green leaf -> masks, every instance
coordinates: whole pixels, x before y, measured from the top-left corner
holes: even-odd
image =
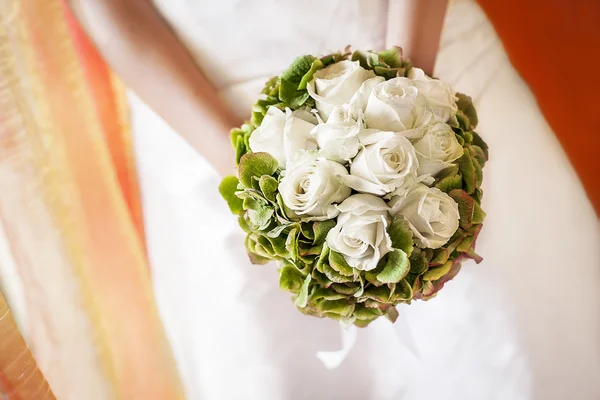
[[[486,214],[481,208],[478,202],[474,202],[474,210],[472,219],[472,223],[475,224],[481,224],[484,220],[486,216]]]
[[[363,68],[368,69],[372,69],[373,58],[374,56],[377,63],[379,58],[375,53],[358,50],[353,52],[351,59],[353,61],[359,61],[360,66]]]
[[[306,307],[306,306],[308,299],[308,293],[309,287],[311,280],[311,274],[307,275],[302,284],[297,299],[296,297],[295,304],[296,306],[302,308]]]
[[[257,234],[256,241],[257,243],[255,247],[255,251],[260,255],[271,258],[271,259],[275,259],[277,255],[277,251],[275,249],[272,242],[265,236]]]
[[[404,74],[404,69],[402,68],[390,68],[378,66],[372,68],[376,75],[381,76],[388,80],[396,77],[403,76]]]
[[[238,165],[240,161],[242,156],[250,151],[249,144],[249,138],[254,129],[254,127],[249,124],[245,124],[240,128],[235,128],[231,130],[230,135],[233,147],[236,151],[236,165]]]
[[[282,290],[288,291],[297,294],[299,293],[303,284],[304,278],[300,272],[293,266],[287,265],[280,269],[280,279],[279,283]]]
[[[393,68],[399,68],[403,66],[402,50],[399,46],[395,46],[387,50],[382,51],[378,53],[380,60],[389,66]]]
[[[483,173],[482,166],[479,162],[478,159],[472,156],[472,160],[474,168],[476,180],[475,178],[475,184],[476,188],[478,188],[482,185],[483,181]]]
[[[483,195],[483,191],[481,188],[477,188],[475,192],[472,195],[473,198],[476,202],[481,203]]]
[[[318,271],[323,272],[323,264],[327,263],[330,250],[326,242],[323,246],[321,254],[319,258],[315,267]]]
[[[302,79],[308,71],[310,71],[313,65],[313,61],[317,60],[315,56],[309,55],[304,55],[296,58],[288,68],[281,74],[280,78],[291,82],[295,82],[300,83]]]
[[[276,107],[284,111],[285,107],[281,102],[278,97],[269,97],[265,99],[260,99],[256,101],[252,107],[251,124],[256,127],[260,126],[269,108],[272,106]],[[279,90],[279,86],[277,86],[277,91]]]
[[[246,213],[241,213],[238,218],[238,223],[240,227],[245,233],[249,233],[251,232],[251,228],[249,226],[247,221],[247,217]]]
[[[285,246],[287,250],[293,259],[297,259],[298,257],[298,239],[299,229],[297,228],[293,228],[289,233],[286,240]]]
[[[278,187],[278,181],[270,175],[264,175],[259,178],[259,185],[260,189],[265,196],[268,200],[275,201],[275,198]]]
[[[311,246],[299,241],[299,256],[302,257],[316,256],[320,255],[322,250],[322,246]]]
[[[394,219],[387,229],[389,235],[391,239],[393,248],[401,250],[408,255],[412,253],[414,244],[413,239],[413,233],[407,221],[403,217],[399,217]]]
[[[399,314],[395,306],[388,308],[385,314],[385,317],[390,321],[393,323],[396,321],[399,315]]]
[[[417,275],[424,273],[428,268],[428,263],[426,259],[425,254],[422,250],[415,249],[409,258],[410,264],[410,273]]]
[[[475,168],[469,152],[465,147],[464,153],[458,161],[459,167],[462,174],[466,192],[469,194],[473,193],[477,187],[477,178]]]
[[[308,55],[297,57],[289,68],[282,73],[280,77],[279,97],[283,103],[294,109],[299,107],[308,99],[309,95],[305,88],[300,88],[304,77],[313,68],[313,63],[316,59],[314,56]]]
[[[370,283],[376,286],[381,286],[382,284],[379,280],[378,282],[377,276],[384,269],[386,264],[386,260],[384,256],[378,263],[376,268],[372,270],[368,271],[367,270],[364,274],[365,279]]]
[[[456,93],[456,97],[458,98],[457,105],[464,115],[468,118],[470,129],[474,129],[478,123],[478,119],[476,110],[472,102],[471,97],[461,93]]]
[[[309,93],[306,89],[302,90],[298,90],[297,87],[298,84],[294,82],[290,82],[282,79],[281,84],[279,90],[279,96],[282,101],[287,106],[293,109],[297,109],[303,105],[309,97]]]
[[[248,251],[247,253],[251,263],[254,265],[262,265],[266,264],[271,261],[271,259],[264,257],[252,252]]]
[[[318,309],[322,312],[327,313],[331,313],[346,317],[351,315],[354,310],[354,304],[350,303],[344,299],[338,300],[330,300],[332,301],[325,300],[319,303]]]
[[[464,139],[465,143],[466,143],[470,144],[472,142],[473,136],[471,132],[472,131],[467,130],[462,132],[462,136]]]
[[[281,217],[288,221],[289,221],[294,218],[295,215],[293,211],[286,206],[280,193],[277,193],[276,198],[276,202],[278,206],[278,210],[281,215]]]
[[[332,283],[327,277],[327,276],[318,270],[317,269],[313,269],[311,273],[313,277],[313,278],[318,284],[319,285],[324,288],[329,288],[332,284]]]
[[[489,157],[488,145],[487,144],[481,137],[478,133],[474,132],[472,132],[473,138],[472,143],[482,149],[486,161],[487,161]]]
[[[447,262],[442,266],[428,270],[424,275],[423,273],[423,279],[426,281],[434,281],[438,280],[447,274],[451,269],[454,261],[451,260]]]
[[[315,59],[312,63],[311,67],[309,70],[302,78],[299,85],[298,84],[298,89],[301,90],[306,89],[308,83],[312,80],[314,73],[320,69],[324,68],[324,66],[323,62],[319,59]]]
[[[310,241],[314,241],[314,234],[312,226],[313,225],[309,222],[303,222],[305,223],[301,223],[301,231],[303,236]]]
[[[475,144],[471,144],[469,147],[469,150],[473,159],[479,163],[482,168],[484,166],[487,159],[487,157],[483,149],[479,146]]]
[[[287,249],[286,244],[286,238],[280,236],[278,237],[273,237],[263,236],[264,238],[270,242],[275,254],[280,257],[286,258],[290,258],[290,254]]]
[[[407,254],[402,250],[397,249],[387,254],[387,261],[383,270],[377,276],[377,280],[383,283],[396,283],[402,280],[408,273],[410,269],[410,263]]]
[[[347,59],[349,54],[343,54],[340,52],[336,52],[338,53],[333,53],[320,58],[320,59],[323,63],[325,67],[330,65],[341,61]]]
[[[259,237],[255,234],[248,234],[245,243],[248,253],[250,259],[253,264],[264,264],[272,259],[268,251],[269,249],[265,249],[262,245],[257,242]]]
[[[277,171],[279,164],[275,158],[266,152],[260,152],[256,153],[248,153],[241,157],[238,174],[241,182],[246,188],[252,188],[252,178],[260,179],[264,175],[272,175]]]
[[[439,266],[445,264],[448,260],[449,256],[449,252],[446,248],[443,248],[436,250],[436,254],[430,262],[429,261],[430,266]]]
[[[398,47],[394,47],[394,48],[377,53],[370,51],[355,51],[352,55],[352,61],[358,61],[363,68],[374,71],[376,75],[384,77],[386,79],[405,76],[406,72],[411,68],[411,63],[402,59],[402,50]]]
[[[267,236],[273,238],[280,236],[280,235],[285,229],[290,227],[291,225],[292,224],[288,224],[284,225],[280,225],[274,228],[267,233]]]
[[[255,126],[257,127],[261,125],[265,115],[264,113],[257,111],[252,111],[251,114],[251,123]]]
[[[357,292],[361,291],[361,288],[360,283],[333,283],[331,286],[332,289],[338,293],[342,294],[346,296],[354,296]]]
[[[226,176],[221,182],[218,188],[220,193],[227,203],[229,207],[231,212],[236,215],[238,215],[243,211],[242,205],[243,201],[235,195],[239,181],[237,177],[233,176]]]
[[[247,214],[249,220],[255,229],[262,230],[266,229],[270,225],[271,219],[274,213],[274,209],[267,204],[264,200],[260,200],[254,197],[246,197],[243,201],[242,205]]]
[[[460,227],[464,229],[468,229],[472,226],[472,222],[474,213],[475,201],[465,191],[461,190],[453,190],[448,193],[451,198],[455,200],[458,205],[458,208],[460,216]]]
[[[342,274],[331,267],[329,263],[323,261],[322,266],[322,272],[326,275],[328,279],[335,283],[343,283],[350,282],[353,278]],[[330,252],[330,256],[332,252]]]
[[[266,95],[269,96],[276,96],[277,94],[277,87],[279,79],[279,76],[275,76],[266,82],[264,87],[261,92],[261,93]]]
[[[348,265],[343,255],[332,250],[329,253],[329,263],[330,267],[340,274],[346,276],[354,276],[355,272],[353,268]]]
[[[436,183],[435,187],[446,193],[447,193],[454,189],[462,189],[462,175],[458,174],[457,175],[445,177]]]
[[[397,284],[393,294],[393,298],[396,300],[408,300],[412,299],[413,295],[413,291],[412,286],[406,279],[404,279]]]
[[[473,250],[475,238],[474,236],[470,236],[463,239],[463,241],[457,246],[456,250],[459,252],[464,253],[468,253]]]
[[[317,286],[311,295],[311,300],[325,299],[326,300],[337,300],[347,298],[347,295],[339,293],[331,289],[328,289],[321,286]]]
[[[324,243],[328,233],[336,224],[336,220],[327,220],[323,221],[314,221],[313,226],[314,237],[313,244],[318,245]]]
[[[371,318],[373,319],[368,319],[362,320],[356,319],[354,323],[355,326],[359,328],[365,328],[372,322],[377,318]]]
[[[380,303],[390,304],[393,302],[390,300],[392,293],[387,286],[382,286],[378,287],[372,286],[367,288],[361,298],[364,298],[374,300]]]
[[[371,320],[383,315],[383,311],[378,308],[368,308],[361,304],[357,304],[354,311],[354,314],[358,320]]]
[[[470,122],[467,116],[459,109],[456,113],[455,116],[459,126],[460,131],[458,135],[457,134],[457,139],[459,139],[460,137],[459,143],[461,143],[461,145],[464,145],[464,140],[462,135],[463,131],[467,131],[472,128],[471,127]]]

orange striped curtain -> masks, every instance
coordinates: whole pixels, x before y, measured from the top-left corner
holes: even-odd
[[[4,303],[0,300],[0,392],[12,399],[53,398],[52,392],[60,399],[181,399],[183,394],[175,364],[154,301],[144,245],[140,203],[123,87],[112,75],[69,14],[63,0],[0,0],[0,221],[24,286],[29,336],[27,341],[37,361],[38,370]],[[30,396],[34,389],[47,397]],[[20,377],[15,371],[28,372]]]

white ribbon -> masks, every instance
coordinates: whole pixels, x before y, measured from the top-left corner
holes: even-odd
[[[357,340],[357,328],[353,325],[346,327],[340,324],[341,331],[342,347],[339,351],[320,351],[316,353],[317,358],[319,358],[326,368],[330,370],[337,368],[345,359],[354,346]]]

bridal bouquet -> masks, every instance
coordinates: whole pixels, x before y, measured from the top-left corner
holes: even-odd
[[[361,51],[338,53],[319,58],[310,55],[298,57],[287,70],[267,82],[262,97],[252,107],[251,121],[232,131],[232,141],[237,153],[238,177],[226,177],[218,188],[246,234],[246,245],[251,262],[261,264],[274,260],[278,262],[281,289],[292,292],[296,307],[304,313],[320,317],[328,317],[362,327],[383,315],[394,322],[397,316],[396,304],[430,299],[459,272],[462,259],[482,260],[473,249],[485,215],[480,206],[482,195],[482,169],[488,157],[487,145],[475,131],[477,116],[470,97],[455,92],[446,83],[430,77],[403,57],[398,47],[381,52]]]

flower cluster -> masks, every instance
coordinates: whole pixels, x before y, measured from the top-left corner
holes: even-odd
[[[296,306],[304,313],[364,326],[382,315],[394,321],[397,316],[395,305],[432,297],[459,272],[462,258],[481,260],[473,249],[485,215],[481,208],[482,169],[488,157],[486,144],[475,131],[477,115],[469,97],[455,92],[446,83],[428,76],[403,57],[398,47],[378,53],[358,51],[333,54],[322,58],[300,56],[282,75],[267,82],[261,99],[254,105],[250,122],[232,131],[233,144],[236,149],[239,177],[225,177],[219,189],[247,235],[246,244],[251,261],[260,264],[276,259],[280,266],[280,287],[293,293]]]

